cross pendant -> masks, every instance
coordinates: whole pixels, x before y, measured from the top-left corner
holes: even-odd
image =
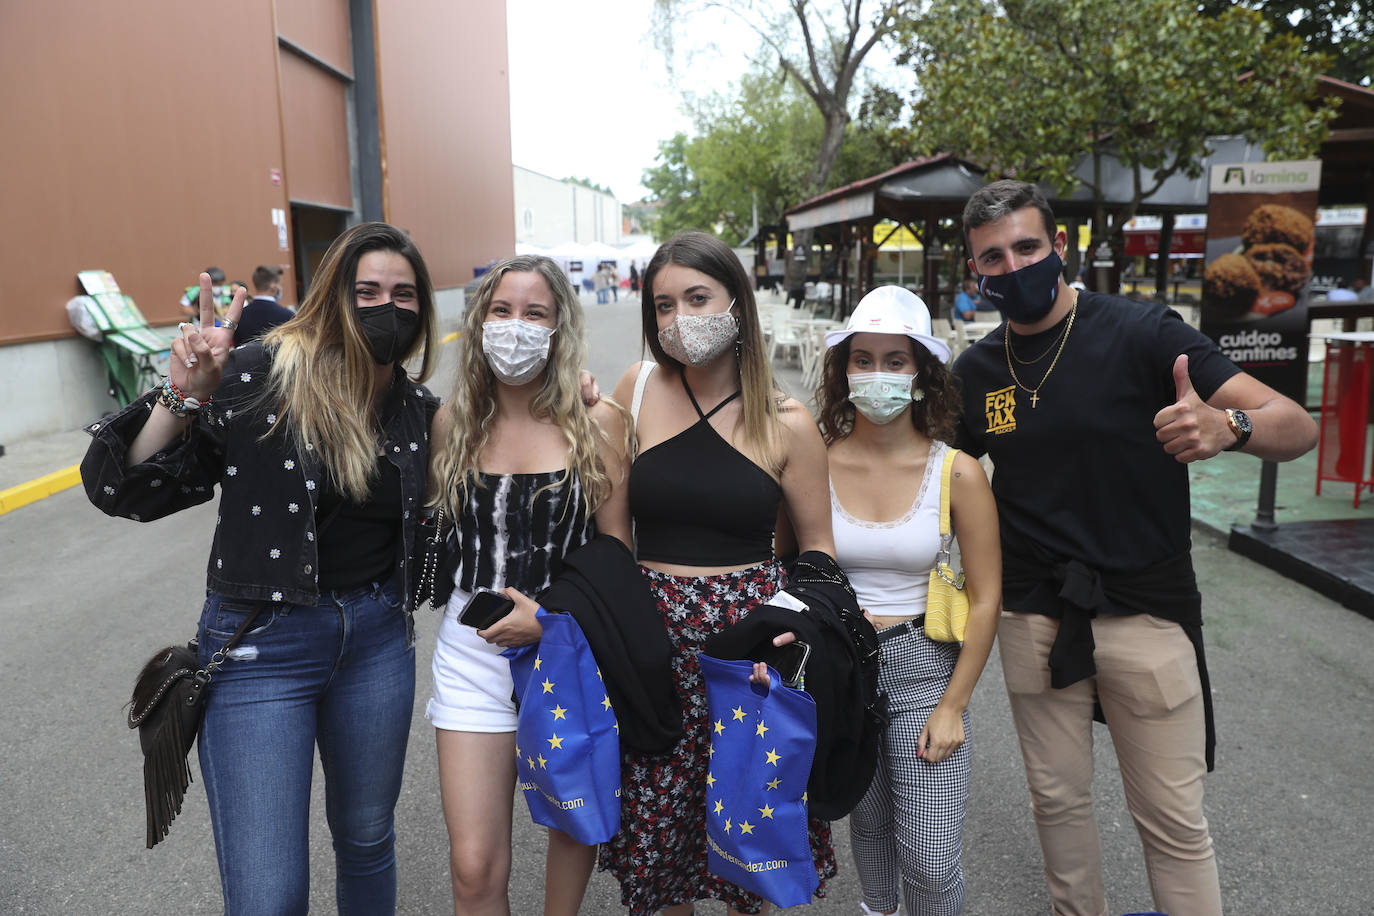
[[[1031,398],[1031,404],[1032,408],[1036,408],[1038,401],[1038,393],[1033,391]]]

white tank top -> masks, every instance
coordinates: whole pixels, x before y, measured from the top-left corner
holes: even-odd
[[[948,445],[933,440],[917,496],[907,512],[894,521],[876,522],[855,519],[841,505],[831,484],[830,491],[836,559],[857,594],[859,604],[875,617],[909,617],[925,611],[930,569],[934,567],[939,546],[940,471]]]

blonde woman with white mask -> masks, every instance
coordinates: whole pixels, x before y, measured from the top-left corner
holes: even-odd
[[[624,411],[607,398],[588,408],[581,397],[580,370],[585,358],[582,311],[576,294],[558,265],[546,258],[525,256],[507,260],[491,268],[468,306],[460,342],[459,370],[454,392],[436,417],[430,503],[455,521],[436,579],[436,603],[448,596],[433,663],[435,688],[425,713],[435,724],[442,800],[449,833],[454,909],[459,914],[508,914],[517,719],[511,673],[502,649],[534,643],[542,636],[532,595],[548,587],[564,556],[600,531],[631,543],[625,483],[628,451]],[[550,829],[547,856],[545,914],[576,914],[593,866],[596,850]],[[514,610],[484,630],[461,624],[458,616],[476,589],[500,590],[516,602]]]

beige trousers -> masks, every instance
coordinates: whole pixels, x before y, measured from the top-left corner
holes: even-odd
[[[1156,908],[1173,916],[1219,916],[1221,909],[1218,874],[1202,803],[1205,766],[1204,711],[1194,649],[1180,625],[1148,615],[1103,615],[1093,620],[1097,675],[1063,689],[1051,689],[1047,660],[1059,623],[1039,614],[1002,612],[998,640],[1011,707],[1020,743],[1055,916],[1101,916],[1107,912],[1099,837],[1093,807],[1092,715],[1095,700],[1100,701],[1117,755],[1127,802],[1140,836]]]

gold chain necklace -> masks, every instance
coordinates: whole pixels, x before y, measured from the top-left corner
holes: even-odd
[[[1054,369],[1066,343],[1076,315],[1077,297],[1076,292],[1066,327],[1059,342],[1058,350],[1040,382],[1035,388],[1031,388],[1023,383],[1017,376],[1013,363],[1010,339],[1012,331],[1009,322],[1006,326],[1004,340],[1007,357],[1007,366],[1015,384],[1031,395],[1031,407],[1035,408],[1038,404],[1038,392]]]
[[[1029,366],[1037,364],[1041,361],[1053,350],[1059,345],[1067,333],[1068,327],[1067,322],[1065,328],[1061,330],[1060,334],[1037,356],[1029,360],[1022,360],[1015,352],[1013,347],[1010,351],[1012,358],[1016,362],[1024,366]]]

